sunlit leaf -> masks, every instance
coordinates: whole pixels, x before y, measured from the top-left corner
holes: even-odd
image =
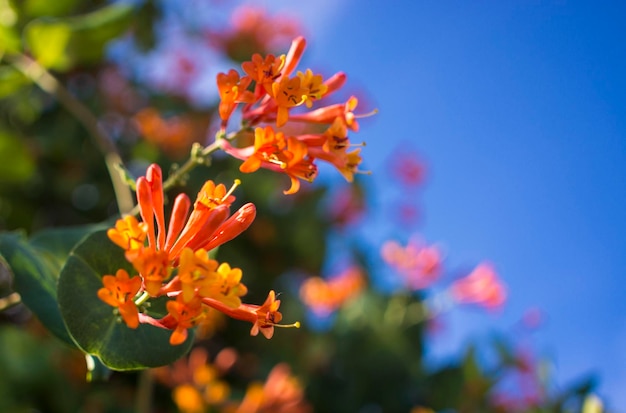
[[[119,4],[112,4],[95,11],[77,17],[59,18],[40,18],[29,23],[25,29],[25,37],[30,50],[40,64],[46,67],[58,70],[67,70],[77,64],[88,64],[98,62],[103,56],[105,46],[108,42],[126,31],[132,21],[133,7],[129,5]]]
[[[28,244],[23,234],[19,233],[0,233],[0,252],[10,267],[14,280],[14,289],[20,294],[22,301],[40,320],[53,334],[69,344],[73,343],[66,330],[58,307],[56,291],[56,284],[58,269],[57,263],[48,260],[33,247]]]
[[[45,20],[38,20],[30,23],[25,29],[25,37],[31,52],[40,64],[46,67],[61,70],[69,69],[71,61],[67,52],[69,42],[71,34],[71,28],[66,22]]]
[[[102,275],[114,274],[118,269],[123,268],[132,273],[130,264],[125,260],[123,250],[111,242],[106,235],[106,231],[98,231],[86,238],[72,253],[62,271],[58,286],[58,293],[60,308],[68,329],[78,346],[86,352],[98,357],[108,367],[115,370],[128,370],[159,366],[169,364],[185,354],[189,349],[193,341],[193,334],[190,334],[186,342],[178,346],[168,344],[171,331],[143,324],[134,330],[121,323],[111,307],[100,300],[97,296],[97,292],[102,286]]]

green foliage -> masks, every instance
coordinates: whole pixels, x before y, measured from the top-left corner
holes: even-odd
[[[48,329],[59,338],[69,344],[73,343],[66,330],[57,303],[56,285],[60,267],[57,259],[49,259],[35,247],[29,244],[22,233],[1,233],[0,238],[0,253],[7,263],[14,276],[14,288],[20,295],[22,300],[39,318]]]
[[[78,17],[56,18],[41,18],[30,22],[25,28],[25,38],[30,51],[43,66],[62,71],[70,69],[76,65],[92,64],[101,61],[105,45],[111,40],[127,30],[132,20],[133,9],[130,5],[113,4],[90,13]]]
[[[188,352],[193,342],[193,333],[189,335],[186,342],[177,346],[170,346],[169,341],[171,331],[142,323],[135,331],[129,328],[113,313],[113,308],[100,300],[97,296],[97,292],[102,286],[102,276],[115,273],[120,267],[131,272],[132,268],[125,258],[123,250],[111,242],[106,235],[106,231],[99,231],[90,235],[73,250],[62,270],[58,285],[58,296],[60,309],[68,330],[75,342],[82,350],[99,358],[108,367],[115,370],[132,370],[165,365],[171,363]],[[154,316],[162,316],[164,313],[155,313],[160,309],[156,306],[148,312]]]

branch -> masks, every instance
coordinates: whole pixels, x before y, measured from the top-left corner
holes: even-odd
[[[99,127],[97,118],[86,106],[75,97],[54,77],[43,67],[34,60],[24,55],[18,54],[11,54],[3,57],[18,70],[40,87],[44,91],[56,97],[59,103],[79,121],[89,133],[97,147],[104,155],[105,161],[112,183],[120,213],[127,213],[132,209],[134,204],[131,192],[116,167],[122,164],[122,160],[112,139]]]

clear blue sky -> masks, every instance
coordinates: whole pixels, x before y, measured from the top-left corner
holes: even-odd
[[[308,5],[294,6],[292,1],[277,2],[273,7],[306,8],[301,18],[310,32],[307,62],[348,73],[350,81],[365,89],[380,111],[377,119],[364,123],[357,139],[368,140],[364,152],[368,169],[374,170],[373,184],[384,193],[389,175],[375,172],[384,168],[387,157],[402,141],[422,154],[430,166],[428,185],[418,200],[424,215],[422,232],[428,240],[445,243],[451,265],[471,265],[486,257],[494,263],[510,288],[510,302],[499,318],[452,313],[446,340],[439,339],[440,353],[451,352],[470,334],[511,325],[529,307],[539,307],[548,315],[548,322],[536,335],[538,353],[552,357],[561,384],[591,372],[600,374],[600,391],[618,411],[626,411],[626,306],[624,297],[626,274],[626,25],[626,3],[611,2],[529,1],[523,2],[400,1],[388,2],[365,0],[338,2],[319,0],[314,9]]]

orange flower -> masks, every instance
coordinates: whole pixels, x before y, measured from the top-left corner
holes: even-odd
[[[228,142],[223,142],[222,146],[227,153],[244,160],[239,171],[246,173],[256,172],[260,167],[287,174],[291,180],[291,187],[283,193],[292,194],[298,191],[300,186],[299,179],[312,182],[317,175],[317,168],[308,157],[308,146],[294,137],[285,138],[282,132],[275,132],[271,125],[264,128],[255,128],[255,146],[240,149],[232,147]]]
[[[134,329],[138,327],[139,321],[138,309],[134,302],[134,298],[141,288],[142,283],[141,278],[137,276],[130,278],[128,272],[122,269],[118,269],[115,276],[111,275],[105,275],[102,279],[104,287],[98,290],[97,296],[107,304],[118,308],[120,315],[129,328]]]
[[[187,329],[195,327],[204,315],[205,309],[200,298],[196,296],[188,302],[184,302],[183,298],[181,293],[175,301],[168,301],[165,306],[169,314],[162,321],[167,327],[174,330],[170,338],[170,345],[177,345],[181,344],[187,339],[188,333]]]
[[[282,77],[278,82],[274,82],[271,86],[271,96],[275,99],[275,103],[277,107],[276,122],[277,127],[283,126],[287,123],[289,116],[289,108],[301,105],[305,102],[309,90],[301,86],[301,78],[299,77],[290,78],[286,77]]]
[[[230,308],[220,301],[210,298],[203,298],[202,301],[209,306],[216,309],[233,318],[245,321],[251,322],[253,326],[250,332],[252,336],[256,336],[260,331],[266,338],[270,339],[273,335],[274,331],[274,327],[292,327],[299,328],[299,322],[289,325],[282,325],[278,324],[282,319],[282,315],[278,310],[280,304],[280,300],[276,300],[275,291],[270,291],[266,300],[263,305],[242,304],[236,308]]]
[[[506,299],[506,290],[499,278],[493,267],[490,263],[481,263],[467,276],[456,281],[451,285],[450,290],[452,296],[457,302],[464,303],[472,303],[483,306],[489,309],[497,308],[502,306]]]
[[[128,215],[117,221],[114,228],[109,229],[107,232],[109,239],[125,250],[133,250],[142,247],[147,236],[148,225],[143,222],[139,223],[137,219],[132,215]]]
[[[361,269],[357,267],[350,267],[345,271],[330,279],[326,280],[320,277],[312,277],[307,279],[300,287],[300,296],[303,302],[315,313],[323,316],[331,313],[339,308],[345,303],[356,296],[362,291],[365,281]]]
[[[209,258],[206,250],[200,249],[195,252],[189,248],[185,248],[182,252],[178,269],[178,275],[181,285],[181,294],[185,303],[191,301],[197,293],[201,296],[209,295],[205,291],[213,285],[216,279],[216,270],[218,267],[218,262]]]
[[[227,121],[238,103],[251,103],[254,98],[253,94],[247,90],[252,80],[249,76],[240,77],[238,73],[234,69],[230,69],[228,74],[220,73],[217,76],[217,85],[220,98],[219,111],[220,116],[223,121]]]
[[[363,115],[355,115],[354,110],[358,104],[358,99],[352,95],[344,104],[335,104],[324,107],[305,113],[293,115],[290,118],[295,121],[332,124],[337,117],[341,118],[346,125],[352,130],[356,132],[360,129],[356,118],[369,116],[375,112]]]
[[[307,69],[305,73],[298,71],[297,74],[298,78],[300,78],[301,82],[301,87],[307,90],[307,92],[303,97],[305,101],[307,108],[311,108],[314,101],[321,99],[328,90],[328,86],[324,84],[323,79],[321,75],[314,75],[311,69]]]
[[[271,54],[266,56],[265,58],[258,54],[254,54],[250,61],[242,63],[242,68],[249,77],[257,83],[257,90],[261,87],[268,93],[270,92],[272,83],[278,78],[285,63],[285,55],[278,56],[278,58]]]
[[[128,251],[125,253],[127,259],[139,273],[143,279],[145,291],[153,297],[158,296],[161,288],[164,281],[168,279],[172,270],[167,252],[154,250],[150,248],[142,248]]]

